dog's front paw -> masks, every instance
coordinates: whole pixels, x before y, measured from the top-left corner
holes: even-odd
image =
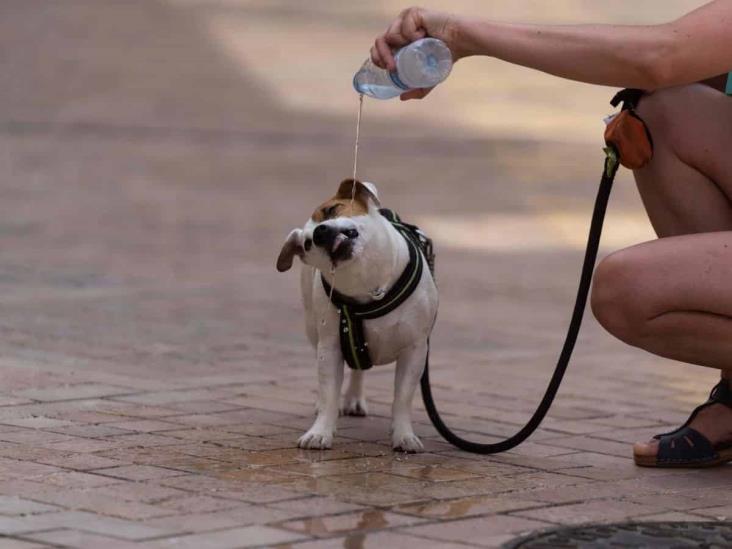
[[[333,434],[311,429],[298,439],[298,447],[305,449],[317,449],[321,450],[328,449],[332,447]]]
[[[412,432],[400,433],[395,432],[392,436],[392,446],[395,451],[400,451],[410,453],[416,453],[424,450],[423,442]]]
[[[340,411],[342,416],[357,416],[362,417],[368,415],[368,409],[365,398],[346,395],[344,398],[343,405]]]

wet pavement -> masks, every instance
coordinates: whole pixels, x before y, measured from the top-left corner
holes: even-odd
[[[419,401],[415,403],[416,430],[428,450],[416,456],[391,453],[388,434],[393,368],[380,366],[367,375],[368,418],[342,418],[332,451],[299,451],[294,442],[312,421],[316,386],[313,354],[304,334],[296,273],[276,274],[273,264],[283,238],[350,173],[356,102],[347,81],[367,42],[397,8],[395,1],[364,8],[336,2],[234,1],[112,2],[8,0],[0,5],[0,66],[7,77],[0,89],[0,376],[0,546],[5,547],[347,547],[494,547],[521,535],[559,525],[623,521],[732,520],[731,468],[702,471],[641,470],[632,465],[630,443],[679,424],[714,384],[714,372],[652,357],[611,339],[588,314],[567,378],[545,423],[527,443],[500,456],[478,457],[453,449],[432,429]],[[534,408],[554,365],[570,313],[601,156],[599,145],[587,137],[606,111],[607,90],[562,83],[545,76],[499,68],[491,61],[467,60],[428,104],[365,104],[360,174],[378,185],[384,203],[435,236],[441,307],[432,345],[431,373],[438,405],[452,426],[475,440],[494,440],[518,430]],[[631,179],[623,173],[612,200],[603,252],[652,237]],[[653,18],[653,10],[614,6],[603,13],[579,9],[605,4],[574,1],[535,16],[542,20]],[[579,129],[566,140],[544,140],[554,125]],[[523,15],[509,2],[496,2],[497,17]],[[557,96],[569,92],[559,110],[544,102],[548,92]],[[457,2],[465,12],[477,12],[480,2]],[[679,12],[695,2],[663,2]]]

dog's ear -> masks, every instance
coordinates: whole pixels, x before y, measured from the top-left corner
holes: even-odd
[[[304,251],[301,242],[301,235],[302,231],[299,229],[294,229],[289,234],[283,245],[277,260],[276,265],[278,271],[283,272],[288,271],[292,266],[295,254],[302,258]]]
[[[380,206],[380,202],[378,196],[378,191],[374,183],[368,182],[359,182],[370,194],[372,199],[376,204]]]
[[[378,192],[375,185],[369,182],[363,182],[349,178],[341,182],[336,194],[336,198],[345,199],[349,199],[353,197],[362,203],[367,207],[369,200],[377,207],[380,207],[380,202],[378,196]],[[354,183],[356,187],[354,194]]]

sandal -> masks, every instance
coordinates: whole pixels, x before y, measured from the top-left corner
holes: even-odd
[[[654,436],[654,440],[659,440],[658,453],[654,456],[633,455],[636,465],[646,467],[673,468],[697,468],[717,466],[732,461],[732,441],[714,444],[698,431],[688,426],[700,411],[714,404],[723,404],[732,409],[732,390],[727,380],[723,380],[713,388],[708,400],[693,411],[685,423],[680,427],[670,432]]]

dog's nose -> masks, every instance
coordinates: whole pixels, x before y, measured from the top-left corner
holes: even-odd
[[[324,246],[328,246],[332,244],[336,234],[336,230],[326,225],[321,224],[316,227],[313,232],[313,243],[317,246],[323,247]]]
[[[358,230],[354,228],[344,229],[340,230],[331,226],[325,224],[321,224],[314,229],[312,237],[313,244],[320,247],[331,248],[337,236],[341,234],[350,239],[356,239],[359,235]]]

